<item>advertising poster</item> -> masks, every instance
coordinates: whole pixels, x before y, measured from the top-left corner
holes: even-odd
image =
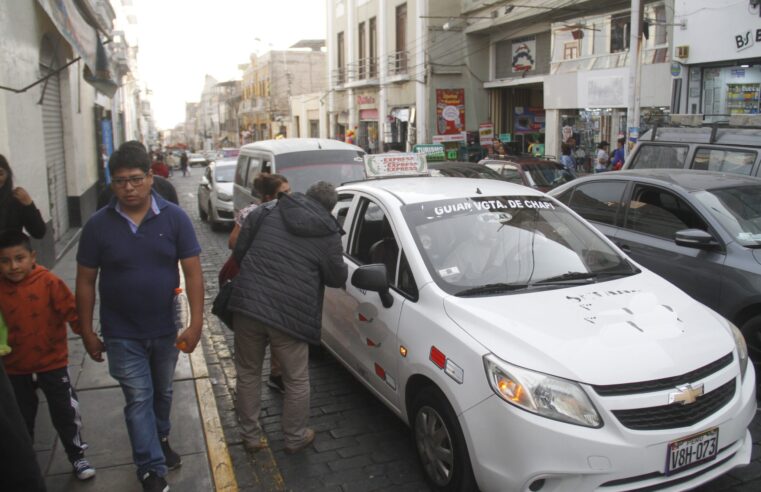
[[[526,107],[522,106],[515,106],[514,129],[514,133],[519,134],[544,133],[545,129],[545,112],[543,108]]]
[[[512,72],[515,73],[526,72],[534,69],[536,63],[535,59],[536,47],[536,40],[532,38],[531,39],[527,39],[515,41],[512,44]]]
[[[494,136],[494,125],[490,122],[485,123],[481,123],[479,126],[479,141],[482,146],[491,145],[493,144]]]
[[[436,89],[436,95],[437,135],[443,135],[458,134],[465,130],[465,96],[464,89]]]

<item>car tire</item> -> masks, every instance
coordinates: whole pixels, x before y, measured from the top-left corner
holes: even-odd
[[[205,222],[206,221],[208,220],[208,213],[205,211],[204,211],[199,202],[198,208],[199,216],[201,220]]]
[[[423,469],[426,479],[432,490],[443,492],[470,491],[478,489],[473,472],[465,440],[456,415],[443,393],[435,386],[427,386],[422,389],[415,398],[411,409],[412,427],[419,460]]]
[[[761,315],[756,315],[745,321],[740,328],[748,347],[749,357],[757,367],[761,367]]]

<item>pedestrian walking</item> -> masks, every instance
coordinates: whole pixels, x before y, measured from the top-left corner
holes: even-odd
[[[191,175],[190,174],[189,165],[189,160],[186,152],[184,151],[183,151],[180,158],[180,165],[183,177]]]
[[[186,353],[194,350],[201,336],[203,309],[203,284],[199,246],[191,221],[184,211],[151,191],[152,180],[149,156],[142,146],[122,144],[109,163],[115,200],[95,213],[83,227],[77,254],[76,296],[84,345],[91,359],[102,362],[107,349],[109,372],[122,388],[126,404],[124,413],[138,477],[145,491],[167,491],[168,487],[165,477],[168,470],[181,465],[181,457],[169,445],[172,381],[178,356],[177,346],[183,346]],[[186,290],[190,306],[190,324],[178,334],[173,318],[173,295],[179,284],[178,260],[184,273]],[[101,341],[93,327],[96,279],[99,275]]]
[[[70,382],[68,370],[67,322],[75,333],[80,333],[74,296],[63,281],[44,267],[36,264],[36,255],[26,234],[18,231],[8,231],[0,235],[0,310],[8,328],[8,344],[12,351],[2,359],[9,378],[29,435],[33,442],[35,421],[39,403],[37,389],[44,393],[52,422],[77,477],[81,480],[91,479],[96,472],[85,457],[86,444],[81,435],[82,420],[77,396]]]
[[[595,169],[594,167],[596,173],[608,171],[609,159],[610,161],[608,152],[609,144],[607,141],[601,141],[598,145],[595,160]]]
[[[617,146],[614,152],[610,162],[612,170],[620,170],[624,164],[625,158],[624,146],[625,144],[625,138],[622,137],[617,140]]]
[[[37,239],[43,238],[46,231],[46,226],[39,211],[27,191],[21,187],[14,187],[13,178],[13,173],[6,158],[0,153],[0,233],[9,230],[20,232],[24,230],[31,236]]]
[[[561,146],[561,152],[560,163],[564,166],[566,170],[573,172],[575,171],[575,162],[571,154],[571,148],[569,144],[563,143]]]
[[[151,166],[151,170],[155,176],[160,176],[165,178],[169,178],[169,169],[163,159],[162,153],[157,151],[155,154],[155,158]]]
[[[278,174],[262,173],[254,179],[253,188],[255,194],[261,197],[261,204],[272,202],[282,193],[289,194],[291,190],[287,178]],[[281,366],[276,356],[271,353],[270,362],[270,374],[267,382],[267,386],[280,393],[285,393],[285,387],[282,378]],[[230,249],[234,249],[243,223],[248,214],[257,208],[260,204],[252,203],[238,212],[235,216],[235,224],[229,238],[228,243]],[[219,281],[220,286],[239,272],[239,267],[233,254],[221,269]]]
[[[230,308],[234,313],[235,338],[234,342],[237,377],[237,409],[244,446],[253,453],[269,445],[259,422],[261,374],[265,348],[269,341],[272,353],[280,360],[285,390],[281,422],[285,443],[285,452],[291,454],[306,448],[314,441],[315,432],[307,426],[309,410],[308,344],[319,345],[324,286],[341,287],[347,279],[347,268],[344,262],[340,237],[341,227],[329,212],[337,202],[337,194],[331,183],[319,182],[311,186],[305,194],[280,195],[277,203],[260,206],[248,215],[233,251],[241,268],[230,299]]]

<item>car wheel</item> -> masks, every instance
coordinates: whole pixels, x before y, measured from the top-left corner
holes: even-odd
[[[422,389],[415,399],[412,406],[412,425],[419,459],[425,473],[426,479],[433,490],[450,492],[478,490],[476,484],[464,437],[456,415],[443,393],[432,385]]]
[[[744,337],[748,347],[749,357],[756,366],[761,366],[761,315],[756,315],[743,323],[740,329]]]
[[[204,211],[199,202],[198,208],[199,216],[201,220],[205,222],[206,221],[208,220],[208,213],[205,211]]]

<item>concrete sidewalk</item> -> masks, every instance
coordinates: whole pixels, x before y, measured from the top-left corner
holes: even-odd
[[[89,446],[86,456],[97,470],[95,478],[80,482],[73,473],[62,446],[52,425],[42,392],[35,430],[35,447],[39,464],[49,491],[83,491],[136,492],[142,490],[137,478],[123,414],[124,400],[122,392],[115,380],[109,376],[107,362],[97,363],[89,358],[79,337],[70,332],[69,341],[69,373],[79,399],[83,425],[83,437]],[[218,416],[201,343],[195,352],[190,355],[181,352],[174,378],[174,397],[171,417],[172,425],[170,440],[172,446],[182,457],[182,467],[168,473],[167,480],[174,491],[234,491],[238,490]],[[74,291],[76,268],[76,244],[58,262],[53,270]],[[98,327],[98,310],[96,306],[95,323]]]

